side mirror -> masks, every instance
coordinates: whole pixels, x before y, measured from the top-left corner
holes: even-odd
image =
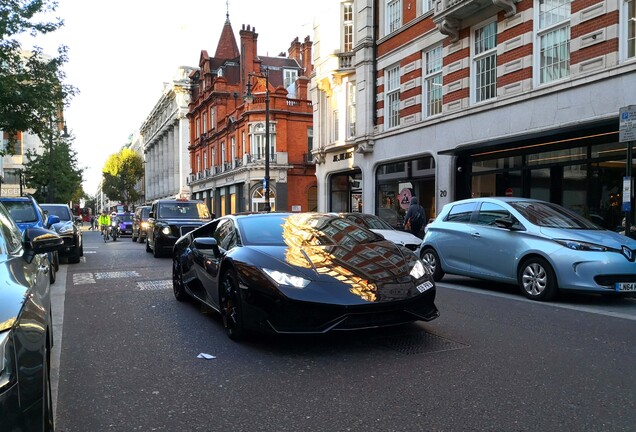
[[[26,248],[31,250],[36,254],[51,252],[55,251],[62,247],[64,242],[62,238],[54,232],[52,231],[40,228],[27,228],[23,235],[23,242]]]
[[[149,214],[149,218],[153,218],[155,217],[155,213],[154,211],[150,211]]]
[[[59,217],[55,215],[49,215],[47,219],[47,227],[51,227],[53,225],[60,222],[61,221]]]
[[[499,218],[494,221],[496,226],[502,228],[510,230],[512,230],[514,225],[515,225],[515,221],[511,218],[506,217],[504,218]]]
[[[209,237],[203,237],[199,238],[194,238],[193,243],[194,248],[203,251],[207,251],[212,250],[216,257],[220,256],[220,250],[217,242],[215,238]]]

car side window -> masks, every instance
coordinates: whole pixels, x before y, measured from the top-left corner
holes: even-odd
[[[22,241],[20,229],[15,224],[9,215],[4,206],[0,206],[0,229],[5,242],[8,254],[18,254],[22,246]]]
[[[486,225],[495,226],[495,220],[502,218],[511,218],[511,214],[503,207],[497,204],[485,202],[481,204],[477,219],[477,224],[482,225]]]
[[[445,219],[446,221],[450,222],[469,223],[471,219],[472,214],[477,207],[477,202],[471,202],[469,203],[465,203],[454,205],[449,212]]]
[[[227,219],[219,222],[213,236],[217,241],[218,244],[222,249],[227,250],[235,245],[232,240],[234,232],[232,220]]]

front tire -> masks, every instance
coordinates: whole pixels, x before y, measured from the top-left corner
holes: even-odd
[[[153,256],[155,258],[159,258],[162,256],[159,248],[159,244],[157,240],[158,239],[155,239],[154,244],[154,246],[152,250]]]
[[[173,283],[173,293],[176,299],[181,302],[186,301],[189,297],[185,289],[183,281],[183,274],[180,266],[178,261],[178,257],[174,256],[173,261],[172,275]]]
[[[49,281],[51,285],[55,283],[56,279],[56,271],[55,267],[54,260],[51,260],[49,267]]]
[[[71,263],[75,263],[75,264],[80,262],[81,251],[80,250],[80,246],[76,246],[73,250],[72,254],[68,257],[68,262]]]
[[[556,295],[558,290],[556,276],[550,264],[544,259],[540,257],[531,257],[523,262],[519,268],[518,275],[518,283],[523,295],[532,300],[545,301],[552,299]]]
[[[234,271],[230,270],[224,273],[219,291],[219,303],[222,320],[227,336],[232,340],[237,341],[242,339],[247,335],[243,326],[243,320],[241,302],[238,284],[238,277]]]
[[[445,273],[441,267],[439,257],[435,250],[431,248],[427,248],[422,252],[421,257],[422,261],[428,266],[429,266],[433,273],[432,275],[435,282],[440,281],[443,277]]]

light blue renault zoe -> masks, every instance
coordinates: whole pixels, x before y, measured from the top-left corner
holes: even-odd
[[[602,228],[573,212],[558,205],[539,200],[507,197],[491,197],[462,200],[447,204],[433,222],[428,225],[419,252],[422,260],[430,266],[437,282],[447,273],[500,282],[518,284],[525,297],[536,300],[548,300],[553,298],[559,290],[630,295],[636,295],[636,240]]]

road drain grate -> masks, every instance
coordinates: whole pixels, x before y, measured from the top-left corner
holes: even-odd
[[[379,344],[392,349],[398,352],[409,355],[430,353],[447,351],[466,348],[470,346],[425,332],[414,333],[391,335],[381,337],[375,340]]]

